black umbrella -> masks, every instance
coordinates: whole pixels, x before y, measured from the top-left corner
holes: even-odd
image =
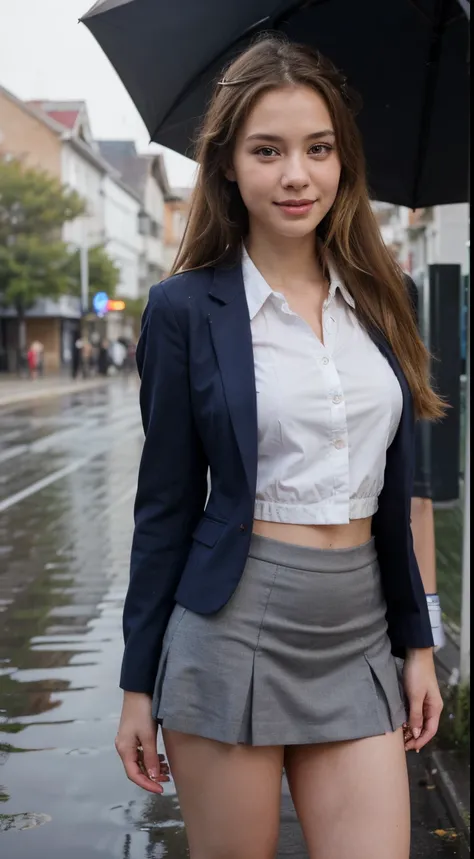
[[[363,107],[359,115],[359,126],[363,135],[371,194],[376,199],[414,208],[467,201],[468,186],[468,117],[469,85],[468,28],[469,6],[467,0],[311,0],[282,3],[274,0],[136,0],[100,0],[82,19],[96,38],[117,71],[143,119],[153,141],[192,157],[192,143],[216,78],[225,63],[246,47],[258,31],[279,29],[295,41],[309,43],[331,59],[346,75],[350,84],[362,95]]]

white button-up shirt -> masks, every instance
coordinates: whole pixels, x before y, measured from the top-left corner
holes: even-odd
[[[243,278],[251,323],[257,397],[258,437],[258,463],[256,499],[254,517],[262,520],[298,524],[341,524],[375,514],[383,484],[387,449],[395,435],[402,412],[402,394],[399,383],[389,364],[358,321],[354,309],[354,300],[331,265],[329,295],[323,306],[323,344],[304,320],[290,309],[284,295],[272,290],[243,248],[242,261]]]

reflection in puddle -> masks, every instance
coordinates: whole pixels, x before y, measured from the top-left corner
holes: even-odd
[[[34,421],[25,406],[8,420],[18,423],[15,442],[30,446],[23,455],[2,462],[2,495],[10,497],[47,475],[86,455],[88,464],[14,504],[0,514],[0,614],[0,650],[4,667],[0,672],[0,754],[2,771],[0,831],[8,833],[38,827],[36,855],[50,859],[184,859],[189,855],[178,803],[171,783],[165,796],[154,798],[129,783],[113,746],[123,696],[117,687],[122,649],[121,611],[128,580],[128,564],[133,523],[132,508],[142,440],[137,394],[110,389],[75,402],[70,398],[34,406]],[[26,839],[11,837],[7,859],[27,859]],[[5,418],[0,411],[0,451]],[[55,434],[54,440],[35,445],[36,440]],[[41,812],[23,811],[36,806],[41,796]]]
[[[52,818],[48,814],[26,812],[28,813],[10,814],[0,814],[0,832],[15,831],[13,830],[19,831],[31,829],[35,827],[41,826],[51,821]]]

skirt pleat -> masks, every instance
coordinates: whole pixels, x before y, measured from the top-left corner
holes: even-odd
[[[248,559],[238,586],[228,603],[217,613],[203,616],[177,604],[168,623],[157,673],[153,702],[153,715],[163,727],[233,744],[286,745],[341,741],[382,734],[399,728],[408,716],[387,632],[386,611],[374,541],[351,549],[325,550],[291,545],[252,534]]]

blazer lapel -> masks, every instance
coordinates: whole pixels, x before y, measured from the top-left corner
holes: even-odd
[[[226,401],[251,494],[255,495],[258,458],[258,438],[256,390],[252,340],[249,314],[240,261],[231,267],[216,266],[210,295],[215,299],[213,311],[208,315],[211,334],[223,383]]]

